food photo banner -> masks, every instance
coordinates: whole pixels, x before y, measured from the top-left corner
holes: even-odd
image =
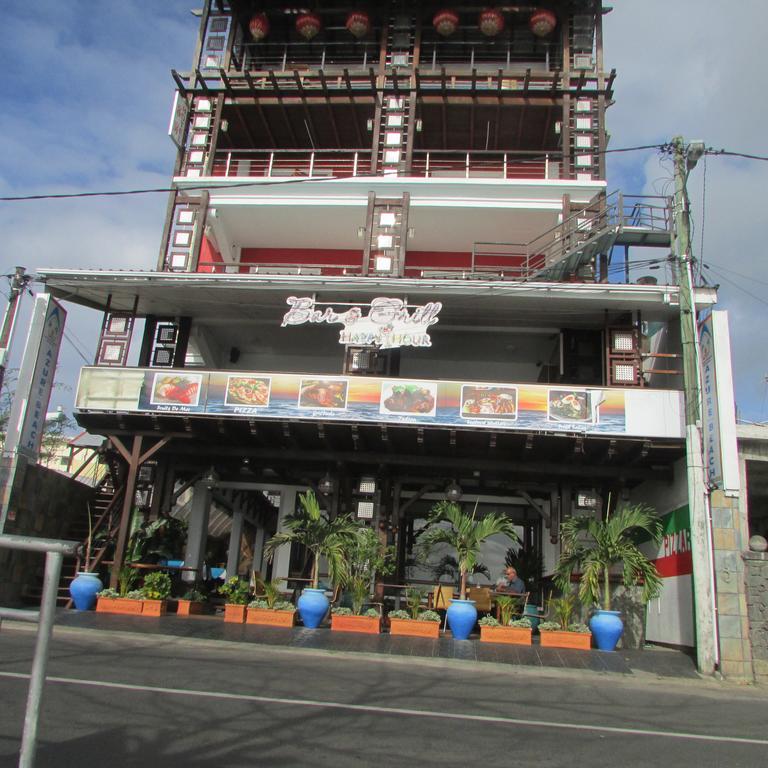
[[[461,381],[438,381],[364,377],[327,376],[277,373],[222,372],[182,370],[85,368],[82,372],[76,401],[78,410],[155,412],[283,419],[331,420],[479,428],[498,430],[542,430],[597,434],[679,438],[684,435],[681,392],[665,390],[640,390]]]

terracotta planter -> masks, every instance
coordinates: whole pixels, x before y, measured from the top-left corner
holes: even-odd
[[[480,638],[481,642],[528,645],[532,645],[532,629],[523,627],[499,626],[486,626],[480,625]]]
[[[96,612],[126,615],[137,615],[142,613],[144,601],[125,598],[113,598],[97,597]]]
[[[566,631],[548,630],[540,631],[540,644],[544,647],[553,647],[584,650],[590,650],[592,637],[591,633],[572,632]]]
[[[246,623],[265,626],[284,627],[292,627],[295,625],[296,611],[263,609],[257,608],[247,608],[247,614]]]
[[[141,601],[143,603],[142,614],[144,616],[158,617],[167,614],[167,600],[149,599],[145,599]]]
[[[177,615],[181,616],[200,615],[204,613],[204,604],[200,601],[194,601],[182,599],[177,599]]]
[[[245,622],[246,616],[247,606],[238,604],[225,604],[224,621],[228,623],[237,623],[241,624]]]
[[[373,617],[353,615],[337,615],[333,614],[331,620],[331,630],[363,633],[372,634],[379,634],[381,630],[381,619],[378,617]]]
[[[420,637],[434,639],[438,639],[440,634],[440,621],[426,621],[392,618],[390,621],[390,635]]]

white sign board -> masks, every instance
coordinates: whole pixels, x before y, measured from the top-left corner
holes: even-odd
[[[403,347],[431,347],[431,340],[428,328],[438,322],[438,315],[443,306],[440,302],[430,302],[424,305],[410,306],[400,299],[383,297],[375,298],[369,304],[361,305],[369,308],[365,314],[361,306],[352,306],[348,309],[340,312],[328,306],[323,310],[317,309],[314,298],[290,296],[286,301],[290,308],[283,318],[282,327],[307,324],[341,324],[345,327],[339,334],[339,342],[346,345],[375,346],[383,349]]]
[[[186,98],[181,96],[177,90],[174,99],[168,133],[175,145],[180,149],[184,149],[185,134],[190,110],[189,105]]]
[[[3,451],[4,455],[23,454],[32,461],[36,461],[39,453],[51,391],[53,384],[57,360],[66,318],[66,311],[48,294],[36,297],[15,393],[9,416],[7,437]]]
[[[700,356],[702,391],[702,419],[705,453],[705,464],[710,485],[725,490],[737,491],[739,487],[738,453],[736,439],[734,398],[727,312],[714,310],[699,326]]]

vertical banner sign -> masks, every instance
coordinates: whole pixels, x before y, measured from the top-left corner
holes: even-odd
[[[3,451],[4,455],[22,454],[33,462],[37,460],[41,444],[45,421],[67,312],[48,294],[37,296],[35,302],[16,389],[9,417],[7,437]]]
[[[739,477],[735,422],[735,413],[727,312],[714,311],[699,324],[700,356],[702,391],[704,445],[707,476],[710,484],[724,490],[739,490]]]
[[[703,412],[702,414],[705,452],[705,463],[708,481],[711,485],[719,487],[722,482],[722,468],[718,411],[717,385],[715,373],[714,342],[712,323],[712,318],[710,314],[699,326],[700,356]]]

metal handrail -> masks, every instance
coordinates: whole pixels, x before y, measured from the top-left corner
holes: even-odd
[[[0,536],[0,548],[45,553],[46,557],[42,597],[39,611],[27,611],[0,607],[0,619],[7,618],[39,623],[30,679],[18,768],[33,768],[35,757],[39,716],[43,687],[45,680],[49,648],[55,616],[56,601],[63,555],[73,556],[77,555],[81,546],[79,542],[29,537],[5,534]]]

